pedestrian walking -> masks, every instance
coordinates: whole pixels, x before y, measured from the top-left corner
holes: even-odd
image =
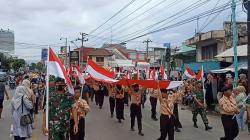
[[[238,136],[239,130],[235,115],[236,113],[237,115],[240,111],[239,108],[238,108],[235,100],[232,96],[232,91],[233,87],[230,83],[229,85],[227,85],[222,89],[223,93],[223,96],[219,101],[221,116],[221,118],[224,130],[225,136],[226,137],[221,137],[220,140],[233,140]]]
[[[116,111],[116,116],[117,118],[119,123],[121,123],[121,120],[125,120],[124,115],[124,93],[122,89],[122,86],[120,85],[116,85],[116,103],[115,107]]]
[[[150,98],[151,108],[151,118],[155,121],[157,121],[158,120],[156,116],[157,112],[156,114],[156,109],[158,97],[158,90],[154,89],[149,89]]]
[[[145,90],[144,88],[140,89],[139,90],[139,86],[138,84],[134,84],[134,86],[133,84],[131,89],[130,87],[131,102],[130,109],[131,125],[131,131],[134,131],[135,119],[136,118],[137,120],[138,130],[139,132],[137,133],[141,136],[145,136],[144,135],[142,132],[142,120],[141,105],[141,101],[142,95]]]
[[[3,104],[5,97],[6,95],[7,100],[9,100],[9,96],[5,87],[4,81],[3,83],[1,80],[0,85],[0,120],[2,118]]]
[[[99,93],[98,95],[99,88],[99,84],[95,81],[93,81],[93,87],[94,91],[93,91],[96,105],[99,105]]]
[[[71,115],[70,125],[70,140],[84,140],[85,136],[85,118],[87,114],[90,110],[90,108],[86,100],[81,98],[81,87],[77,87],[75,88],[75,92],[74,99],[75,97],[75,102],[73,106],[75,109],[77,113],[78,127],[78,131],[75,135],[74,131],[74,127],[75,121],[74,123],[73,115]]]
[[[105,91],[106,93],[104,85],[102,85],[104,84],[100,82],[99,85],[99,89],[97,94],[98,96],[98,101],[99,109],[102,109],[104,101]]]
[[[193,106],[192,112],[193,114],[193,121],[194,125],[192,125],[196,128],[198,128],[197,121],[197,116],[199,113],[205,126],[205,130],[209,130],[213,128],[208,125],[208,119],[207,119],[205,107],[204,102],[204,97],[202,83],[200,82],[196,82],[196,87],[193,89],[195,90],[193,96],[194,101],[192,106]]]
[[[22,121],[25,116],[29,117],[30,121],[31,120],[30,118],[31,116],[30,111],[33,107],[33,104],[26,94],[26,87],[22,86],[18,86],[16,89],[15,93],[11,101],[12,119],[13,128],[13,132],[14,140],[24,140],[29,137],[30,137],[32,133],[31,123],[29,120],[29,123],[26,123]]]
[[[115,106],[115,103],[116,99],[115,101],[116,95],[116,90],[115,86],[114,86],[110,84],[108,89],[109,91],[109,100],[110,108],[111,118],[113,118]]]

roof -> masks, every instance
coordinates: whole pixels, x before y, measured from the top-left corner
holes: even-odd
[[[210,71],[213,73],[225,73],[230,71],[233,72],[235,71],[234,66],[234,64],[233,64],[228,67],[223,69],[215,70]],[[242,62],[238,62],[238,71],[244,69],[242,70],[247,70],[248,68],[248,63],[245,61],[240,61]]]
[[[227,57],[233,57],[234,55],[234,51],[233,47],[229,49],[228,49],[225,51],[221,53],[214,57],[220,57],[218,58],[222,57],[220,58]],[[237,46],[237,56],[247,56],[247,45],[240,45],[242,46]]]
[[[88,55],[91,51],[95,50],[95,48],[83,47],[79,48],[73,50],[80,50],[81,61],[85,61],[86,63],[88,56]]]
[[[128,58],[128,52],[126,47],[120,44],[105,44],[101,47],[104,48],[111,48],[109,49],[114,48],[115,48],[121,53]]]
[[[181,49],[176,52],[177,54],[182,53],[186,53],[191,51],[195,51],[196,49],[194,45],[184,45],[179,48]]]
[[[96,49],[92,51],[87,55],[92,56],[112,56],[113,54],[107,50],[103,48],[96,48]]]

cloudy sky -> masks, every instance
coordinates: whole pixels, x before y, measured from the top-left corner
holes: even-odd
[[[46,0],[0,0],[0,28],[13,30],[15,34],[16,49],[15,54],[28,60],[39,60],[40,58],[41,49],[47,45],[51,45],[57,52],[59,47],[64,44],[63,40],[60,40],[61,37],[67,37],[69,41],[78,38],[80,32],[89,33],[95,29],[132,0]],[[227,3],[230,0],[135,0],[132,4],[97,30],[88,36],[89,41],[85,43],[85,46],[99,47],[106,42],[118,43],[160,28],[173,25],[183,20],[197,15],[198,14],[208,10],[213,9]],[[154,42],[150,44],[151,47],[160,46],[165,42],[169,42],[174,46],[179,45],[184,41],[194,35],[198,22],[198,30],[202,29],[206,24],[207,26],[201,31],[203,32],[214,29],[223,29],[223,21],[230,20],[231,9],[225,10],[215,17],[216,14],[211,16],[199,19],[184,25],[172,28],[153,34],[142,37],[127,43],[128,48],[145,49],[145,45],[142,41],[149,38]],[[246,21],[246,15],[242,10],[241,5],[239,5],[236,11],[238,21]],[[166,19],[165,21],[154,26],[150,26],[162,20]],[[80,46],[80,42],[76,42],[76,45]],[[74,49],[74,44],[70,44]]]

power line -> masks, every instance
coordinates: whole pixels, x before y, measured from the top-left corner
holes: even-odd
[[[210,15],[211,10],[204,12],[200,14],[194,16],[190,18],[186,19],[174,24],[168,26],[162,27],[164,28],[157,29],[141,35],[134,37],[123,42],[128,42],[142,37],[147,35],[163,31],[168,29],[177,27],[187,23],[189,23],[196,20],[198,18],[196,17],[202,18],[206,17]],[[230,2],[225,5],[222,6],[224,7],[220,7],[213,11],[212,14],[216,14],[217,13],[231,8],[230,5],[231,3]],[[239,4],[238,2],[237,6]]]
[[[137,0],[132,0],[122,8],[107,20],[103,23],[93,30],[88,33],[91,34],[98,30],[100,28],[108,22],[115,17],[124,10],[136,1]]]
[[[210,1],[212,0],[207,0],[200,3],[199,4],[200,0],[197,1],[191,4],[185,8],[178,12],[162,20],[150,25],[146,27],[131,33],[123,36],[118,37],[118,39],[122,38],[132,38],[130,37],[135,36],[148,30],[152,28],[169,20],[169,19],[176,18],[170,21],[171,22],[179,18],[197,8],[200,7]],[[184,13],[183,15],[179,16],[177,15],[181,14]],[[125,40],[127,39],[123,39]]]

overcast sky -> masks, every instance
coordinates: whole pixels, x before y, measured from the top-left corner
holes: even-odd
[[[0,0],[0,28],[13,30],[15,33],[15,42],[46,45],[49,44],[57,44],[52,46],[57,52],[60,45],[63,45],[64,41],[60,41],[60,37],[66,37],[70,40],[74,40],[79,36],[79,32],[89,33],[113,15],[131,0],[49,0]],[[89,36],[89,41],[85,43],[85,46],[99,47],[105,42],[110,43],[112,38],[113,43],[118,43],[132,37],[127,35],[135,32],[166,18],[170,18],[164,22],[137,35],[140,35],[161,27],[168,26],[182,20],[196,15],[210,9],[214,9],[215,5],[219,6],[229,1],[230,0],[147,0],[136,0],[136,1],[110,21],[95,32]],[[127,44],[128,48],[145,49],[145,44],[141,43],[145,39],[149,38],[154,42],[150,44],[151,47],[158,46],[162,46],[162,43],[169,42],[173,45],[179,45],[187,39],[193,36],[197,27],[197,21],[195,21],[184,25],[153,34],[135,40]],[[15,44],[16,49],[15,52],[18,56],[23,57],[28,60],[39,60],[40,58],[41,48],[46,46],[28,45]],[[203,30],[203,32],[214,29],[223,29],[223,21],[230,20],[231,9],[224,11]],[[177,16],[170,17],[189,6],[204,2],[205,1],[209,1],[208,2],[192,11],[183,13]],[[236,12],[237,16],[237,20],[244,21],[246,20],[246,15],[242,10],[241,6],[238,6]],[[208,19],[198,19],[199,30],[203,27],[205,21],[210,21],[215,15],[211,15]],[[156,6],[151,10],[142,15],[141,13],[161,2],[160,6]],[[132,14],[130,13],[137,9],[139,9]],[[80,41],[75,43],[80,46]],[[70,45],[74,48],[73,44]],[[138,18],[137,16],[141,14]]]

